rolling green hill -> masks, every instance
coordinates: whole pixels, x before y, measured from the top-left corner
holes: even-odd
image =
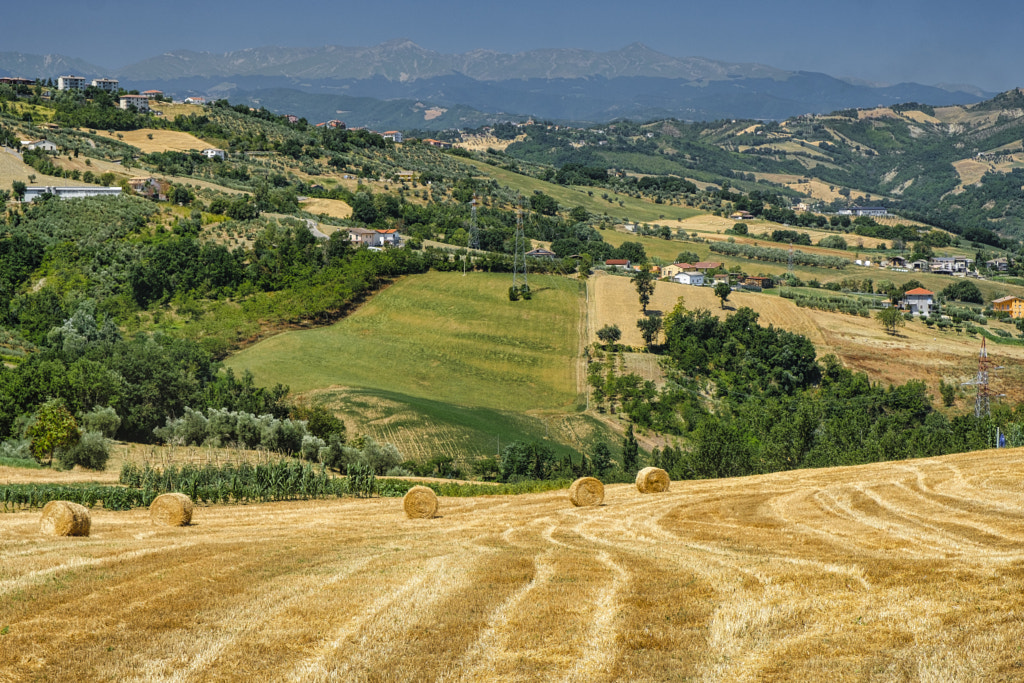
[[[534,299],[512,303],[506,297],[511,275],[433,272],[397,281],[345,319],[329,327],[279,334],[230,357],[225,364],[239,372],[250,370],[260,384],[286,383],[303,398],[331,406],[361,430],[395,443],[409,455],[428,456],[439,453],[482,455],[492,453],[498,441],[550,436],[556,443],[580,449],[594,432],[603,432],[587,418],[577,417],[576,357],[580,346],[582,289],[577,281],[555,276],[531,277]]]

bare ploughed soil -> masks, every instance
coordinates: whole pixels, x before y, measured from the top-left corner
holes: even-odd
[[[440,519],[407,521],[398,499],[344,500],[198,508],[191,528],[151,527],[146,511],[93,512],[93,535],[82,540],[40,537],[38,510],[0,515],[0,680],[236,681],[479,680],[765,681],[862,680],[948,681],[1020,680],[1024,669],[1024,452],[1001,450],[902,462],[714,481],[674,482],[668,494],[640,495],[632,485],[609,485],[603,507],[571,508],[564,493],[442,500]]]

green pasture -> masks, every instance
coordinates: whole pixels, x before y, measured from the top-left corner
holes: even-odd
[[[331,387],[355,387],[391,392],[458,405],[517,412],[573,409],[577,399],[574,362],[579,348],[581,286],[577,281],[555,276],[531,277],[534,299],[510,303],[506,294],[512,279],[509,274],[431,272],[402,279],[381,292],[345,319],[326,328],[288,332],[269,338],[229,358],[225,364],[239,372],[249,368],[262,385],[285,384],[298,394]]]
[[[463,159],[464,163],[470,164],[485,175],[494,179],[500,184],[518,191],[526,196],[531,196],[536,189],[556,199],[563,208],[569,209],[579,205],[595,215],[607,215],[615,220],[625,220],[647,222],[669,219],[681,220],[704,213],[699,210],[688,207],[659,204],[613,192],[603,188],[587,188],[567,187],[508,171],[480,161]],[[611,201],[602,198],[601,194],[607,194]]]

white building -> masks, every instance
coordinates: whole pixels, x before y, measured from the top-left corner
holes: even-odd
[[[196,96],[192,96],[194,97],[189,97],[184,100],[184,104],[206,105],[206,101],[204,97]]]
[[[57,145],[49,140],[44,139],[35,141],[27,140],[20,140],[21,147],[27,150],[41,150],[49,152],[57,152]]]
[[[77,90],[84,91],[86,86],[86,78],[69,75],[67,76],[60,76],[58,79],[58,90]]]
[[[705,274],[697,271],[684,271],[675,275],[673,279],[676,282],[687,285],[698,286],[703,286]]]
[[[150,112],[150,106],[149,99],[144,95],[124,95],[120,97],[119,103],[121,109],[126,110],[131,106],[135,106],[139,112]]]
[[[385,131],[382,136],[386,140],[390,140],[396,143],[403,143],[403,137],[401,131]]]
[[[45,194],[52,194],[61,199],[71,199],[95,196],[119,196],[122,191],[120,187],[104,187],[86,186],[66,187],[44,186],[30,186],[26,188],[23,201],[30,202]]]
[[[222,160],[226,159],[226,152],[223,150],[215,148],[208,148],[201,151],[202,155],[210,159],[218,158]]]
[[[117,79],[101,78],[99,79],[94,79],[91,81],[91,85],[110,93],[116,93],[119,89],[119,82]]]

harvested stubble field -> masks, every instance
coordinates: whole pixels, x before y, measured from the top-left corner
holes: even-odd
[[[441,500],[440,519],[408,521],[397,498],[198,508],[191,528],[152,527],[146,510],[116,513],[94,510],[90,538],[56,539],[39,536],[37,511],[0,516],[0,639],[0,680],[487,680],[706,680],[857,680],[962,681],[1019,679],[1024,668],[1024,471],[1021,450],[1002,450],[837,469],[802,471],[739,479],[673,483],[669,493],[641,496],[632,485],[608,485],[602,507],[573,509],[562,492],[506,497]]]
[[[952,331],[938,331],[917,320],[906,323],[897,336],[888,335],[875,319],[796,306],[793,301],[765,293],[731,292],[724,311],[711,287],[694,287],[668,282],[658,282],[648,309],[668,314],[682,297],[684,307],[690,310],[703,308],[722,318],[741,307],[748,307],[759,313],[759,322],[806,336],[814,343],[819,357],[834,352],[851,370],[867,372],[872,382],[901,384],[911,379],[924,380],[937,396],[939,379],[958,384],[972,379],[976,373],[981,339]],[[636,292],[629,278],[602,274],[590,278],[590,342],[597,341],[595,331],[607,324],[617,324],[622,332],[621,343],[637,347],[644,346],[636,322],[642,315]],[[1024,389],[1021,382],[1024,363],[1024,347],[988,343],[989,355],[1006,369],[998,371],[998,393],[1006,393],[1011,402],[1024,400]],[[957,409],[962,409],[972,397],[963,392]]]
[[[114,134],[106,133],[107,137],[112,137],[138,148],[142,153],[149,153],[171,151],[187,152],[192,150],[199,151],[212,146],[210,144],[186,132],[156,129],[140,129],[132,131],[124,131]],[[81,129],[83,133],[87,129]]]

